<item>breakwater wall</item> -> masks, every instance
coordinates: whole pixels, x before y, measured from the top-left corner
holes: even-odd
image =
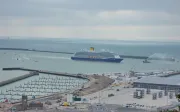
[[[45,52],[52,53],[56,53],[69,54],[75,54],[71,52],[62,52],[52,51],[38,50],[34,49],[30,49],[16,48],[0,48],[0,50],[12,50],[23,51],[27,51],[40,52]]]
[[[30,49],[16,48],[0,48],[0,50],[14,50],[23,51],[27,51],[40,52],[54,53],[68,54],[75,54],[72,52],[64,52],[50,51],[38,50],[34,49]],[[118,55],[123,58],[137,59],[146,59],[149,57],[145,56],[140,56],[126,55]]]
[[[147,59],[149,57],[145,56],[136,56],[124,55],[120,55],[121,58],[125,58],[138,59]]]
[[[21,76],[17,77],[4,81],[0,82],[0,87],[13,83],[27,78],[37,75],[39,75],[39,73],[37,72],[29,72],[31,73]]]
[[[56,75],[61,76],[72,77],[84,79],[88,79],[89,80],[88,76],[83,74],[74,74],[62,72],[56,72],[45,70],[37,70],[33,69],[21,68],[14,67],[12,68],[4,68],[1,70],[15,70],[28,71],[41,73],[46,74]]]
[[[180,75],[180,71],[176,71],[174,72],[165,74],[160,76],[161,77],[169,77],[177,75]]]

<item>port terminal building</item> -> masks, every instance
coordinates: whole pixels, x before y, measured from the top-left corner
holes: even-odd
[[[133,87],[136,88],[144,88],[148,89],[146,88],[152,89],[167,90],[171,90],[180,91],[180,75],[176,75],[178,76],[164,77],[150,76],[144,77],[140,79],[133,82]]]

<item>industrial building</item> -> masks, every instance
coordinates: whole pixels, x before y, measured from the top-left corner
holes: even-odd
[[[133,86],[135,88],[147,88],[152,89],[167,90],[173,90],[180,91],[180,76],[164,77],[148,76],[143,78],[142,78],[136,81],[134,81]]]

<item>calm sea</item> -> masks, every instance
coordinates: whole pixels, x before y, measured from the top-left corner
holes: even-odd
[[[0,68],[7,67],[25,67],[27,68],[38,69],[56,71],[74,73],[94,73],[117,72],[125,72],[131,70],[142,71],[155,70],[180,69],[180,62],[156,61],[152,61],[152,63],[146,64],[142,63],[143,60],[129,59],[125,59],[120,63],[110,63],[90,62],[74,61],[69,58],[73,55],[67,54],[49,53],[45,53],[21,51],[6,51],[0,50]],[[89,47],[94,47],[98,51],[102,50],[106,50],[125,55],[132,55],[149,56],[155,53],[160,53],[175,57],[178,61],[180,58],[180,53],[179,51],[180,47],[179,43],[148,42],[126,41],[112,41],[90,40],[84,40],[76,39],[78,40],[64,39],[47,39],[43,40],[17,39],[0,39],[0,48],[23,48],[43,50],[59,51],[74,52],[79,51],[83,49],[89,49]],[[24,74],[24,72],[16,71],[18,72],[9,72],[0,70],[0,80],[5,80],[17,76]]]
[[[26,68],[37,69],[55,71],[63,72],[76,73],[100,73],[123,72],[127,72],[130,70],[140,71],[161,70],[165,70],[172,69],[179,70],[180,64],[179,62],[159,61],[153,61],[147,65],[142,62],[144,60],[132,59],[125,59],[120,63],[112,63],[96,62],[92,62],[74,61],[70,59],[71,54],[46,53],[39,52],[21,51],[16,51],[14,50],[10,51],[0,50],[0,81],[6,80],[15,77],[27,74],[27,72],[17,71],[2,71],[2,68],[7,67],[24,67]],[[33,40],[23,39],[24,40],[17,39],[13,39],[7,40],[0,39],[0,48],[22,48],[42,50],[58,51],[67,52],[74,52],[79,51],[83,49],[89,49],[89,47],[95,47],[96,51],[106,50],[125,55],[132,55],[149,56],[155,53],[166,55],[173,56],[178,60],[180,59],[180,53],[179,51],[180,47],[179,43],[145,42],[129,41],[111,41],[89,40],[81,40],[59,39]],[[6,90],[17,87],[31,81],[38,79],[39,78],[35,76],[15,83],[0,87],[2,93],[8,93]],[[21,96],[4,95],[2,94],[0,96],[0,101],[4,98],[20,98]],[[44,95],[44,94],[32,92],[24,92],[24,94],[29,94],[36,95],[36,93],[40,95]],[[16,93],[22,94],[22,92],[13,92],[13,94]],[[28,88],[20,89],[24,91]],[[61,87],[69,87],[68,85]],[[83,83],[83,81],[78,81]],[[42,75],[43,77],[46,75]],[[33,88],[33,90],[37,90]]]

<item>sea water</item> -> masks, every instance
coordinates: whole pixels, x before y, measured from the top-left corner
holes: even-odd
[[[42,52],[25,51],[5,50],[0,50],[0,81],[1,81],[26,74],[28,72],[16,71],[2,71],[2,68],[7,67],[21,67],[33,69],[47,70],[60,72],[75,73],[100,73],[123,72],[127,72],[130,70],[140,71],[161,70],[169,70],[167,69],[179,70],[180,62],[177,62],[180,58],[180,53],[179,51],[180,47],[180,43],[172,43],[154,42],[148,43],[150,42],[122,41],[109,41],[111,42],[103,41],[95,41],[77,40],[61,39],[43,40],[13,39],[8,40],[4,39],[0,39],[0,48],[24,48],[31,49],[44,50],[64,52],[70,52],[74,53],[83,49],[89,49],[90,47],[94,47],[96,51],[106,50],[123,55],[147,56],[149,56],[155,53],[159,53],[166,54],[170,55],[176,58],[177,61],[174,62],[166,61],[151,61],[151,63],[143,63],[143,60],[137,59],[125,59],[120,63],[112,63],[98,62],[78,61],[74,61],[70,59],[73,54],[48,53]]]
[[[137,71],[156,70],[175,69],[179,69],[180,62],[176,62],[180,59],[180,53],[179,51],[180,47],[180,43],[167,43],[149,42],[123,41],[118,41],[120,42],[114,41],[106,42],[98,41],[72,40],[67,39],[39,40],[15,39],[8,40],[2,39],[0,42],[0,48],[22,48],[42,50],[46,50],[64,52],[70,52],[74,53],[83,49],[89,49],[89,47],[94,47],[96,51],[106,50],[123,55],[147,56],[153,55],[155,53],[160,53],[169,55],[175,57],[177,61],[173,62],[167,61],[152,61],[152,63],[144,64],[142,61],[144,60],[132,59],[125,59],[120,63],[89,62],[81,61],[74,61],[69,58],[74,55],[72,54],[48,53],[24,51],[8,51],[0,50],[0,68],[7,67],[23,67],[27,68],[47,70],[63,72],[74,73],[91,73],[118,72],[122,72],[132,70],[132,69]],[[5,79],[6,75],[2,75],[6,72],[0,72],[1,79]],[[12,75],[16,76],[17,74]]]

